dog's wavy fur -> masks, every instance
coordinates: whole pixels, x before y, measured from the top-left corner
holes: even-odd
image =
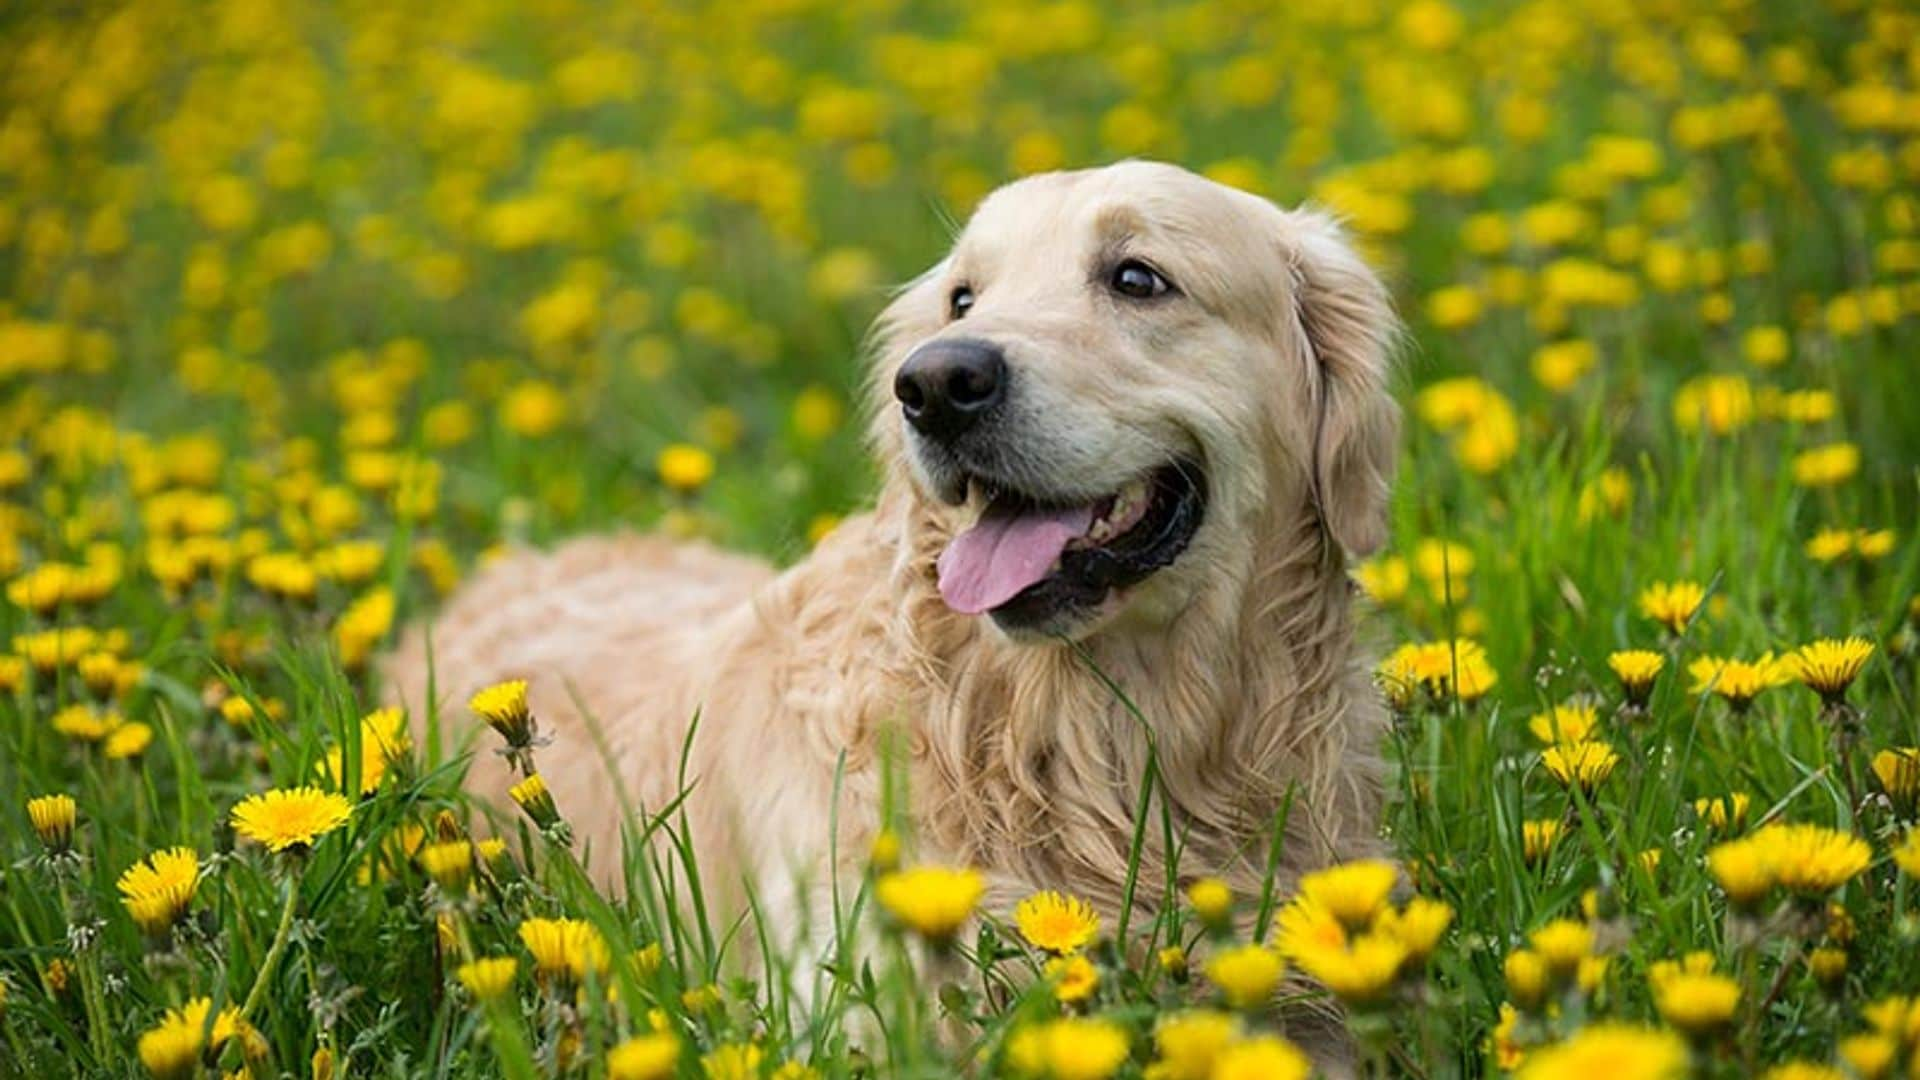
[[[1247,896],[1259,892],[1275,813],[1293,792],[1280,870],[1282,894],[1304,869],[1374,850],[1380,778],[1375,746],[1383,721],[1355,635],[1346,560],[1381,543],[1399,420],[1386,386],[1396,325],[1385,290],[1325,215],[1278,208],[1169,166],[1138,162],[1024,180],[992,196],[961,240],[1001,241],[1001,260],[1116,215],[1186,252],[1189,331],[1134,333],[1153,349],[1217,348],[1237,355],[1201,364],[1143,354],[1140,381],[1094,376],[1072,387],[1077,408],[1138,409],[1137,393],[1197,402],[1210,499],[1206,522],[1184,557],[1071,641],[1010,639],[983,617],[953,613],[935,589],[934,559],[970,513],[927,497],[887,387],[907,351],[946,330],[946,261],[897,296],[873,332],[872,442],[884,472],[873,511],[851,518],[785,573],[707,547],[634,536],[581,539],[550,554],[516,553],[486,568],[444,609],[431,633],[434,676],[452,717],[472,689],[510,676],[529,679],[534,710],[554,742],[539,754],[550,788],[599,866],[618,866],[619,814],[614,779],[643,807],[661,807],[678,792],[683,742],[694,714],[688,807],[707,882],[752,881],[774,926],[800,929],[817,910],[828,873],[857,873],[879,818],[883,732],[902,731],[917,857],[983,868],[997,913],[1036,887],[1083,895],[1111,916],[1119,908],[1150,751],[1170,810],[1183,878],[1218,874]],[[429,636],[416,626],[388,666],[395,694],[423,715]],[[1073,346],[1048,357],[1057,370],[1098,363],[1096,327],[1047,324]],[[1162,882],[1169,859],[1155,810],[1141,853],[1141,881]],[[502,765],[482,749],[468,784],[497,799],[508,783]],[[1007,287],[977,332],[1022,325],[1024,300]],[[836,770],[844,755],[836,844],[841,866],[827,866]],[[1031,302],[1058,324],[1064,292]],[[1095,667],[1128,694],[1144,724],[1109,689]],[[1043,222],[1013,244],[991,233]],[[603,758],[582,711],[605,733]]]

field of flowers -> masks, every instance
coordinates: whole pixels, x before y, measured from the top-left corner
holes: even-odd
[[[1902,0],[1324,0],[1097,5],[1084,0],[371,3],[14,4],[0,22],[0,1076],[988,1076],[1232,1080],[1306,1075],[1275,1008],[1280,997],[1339,998],[1363,1071],[1417,1077],[1920,1077],[1920,376],[1920,13]],[[1102,922],[1070,896],[979,912],[968,870],[916,864],[911,836],[885,835],[843,918],[877,928],[817,975],[755,952],[753,931],[663,895],[686,853],[667,841],[632,863],[624,896],[597,893],[565,845],[566,794],[515,788],[526,818],[486,831],[438,746],[413,745],[370,674],[394,634],[499,547],[640,524],[794,560],[869,491],[854,394],[863,326],[990,187],[1024,173],[1133,155],[1168,158],[1287,203],[1311,199],[1341,212],[1392,283],[1411,330],[1403,386],[1410,420],[1388,553],[1354,568],[1384,647],[1379,684],[1394,708],[1388,862],[1351,864],[1305,881],[1299,896],[1235,896],[1190,865],[1155,917]],[[473,706],[516,740],[527,720],[510,685]]]

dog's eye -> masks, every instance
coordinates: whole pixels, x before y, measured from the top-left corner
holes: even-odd
[[[1172,287],[1165,277],[1151,267],[1140,261],[1131,259],[1119,263],[1113,271],[1109,286],[1116,292],[1129,298],[1144,299],[1165,294]]]
[[[963,318],[974,304],[975,298],[973,290],[968,286],[963,285],[955,288],[950,295],[949,302],[950,319],[957,320]]]

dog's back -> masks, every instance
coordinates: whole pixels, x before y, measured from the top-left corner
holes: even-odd
[[[643,765],[620,778],[642,804],[657,805],[670,796],[681,743],[697,705],[688,675],[711,660],[710,632],[745,608],[753,591],[774,575],[762,561],[657,536],[617,535],[579,539],[551,552],[517,551],[487,566],[461,587],[437,617],[411,626],[385,668],[388,697],[409,707],[416,741],[424,746],[432,705],[437,705],[444,758],[471,744],[476,750],[468,789],[499,801],[512,779],[464,703],[476,689],[507,679],[527,679],[530,703],[541,727],[568,750],[539,756],[539,766],[565,812],[570,799],[607,797],[607,760],[593,750],[596,728],[612,761]],[[598,813],[593,821],[616,819],[614,814]]]

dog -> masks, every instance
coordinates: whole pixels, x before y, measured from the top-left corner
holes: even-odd
[[[1249,898],[1262,890],[1272,829],[1288,805],[1278,869],[1281,896],[1306,869],[1375,852],[1382,777],[1375,745],[1386,721],[1355,634],[1348,561],[1382,544],[1400,417],[1388,387],[1397,324],[1387,292],[1328,215],[1278,206],[1168,164],[1135,161],[1019,179],[984,199],[947,256],[894,296],[871,333],[870,440],[883,472],[872,511],[849,518],[790,570],[697,544],[627,534],[500,558],[454,595],[432,628],[413,626],[386,668],[393,691],[421,724],[430,676],[452,715],[475,688],[522,677],[543,733],[539,766],[584,851],[618,871],[625,796],[645,812],[680,803],[708,889],[752,888],[762,921],[785,933],[820,924],[832,880],[858,880],[887,802],[889,748],[897,745],[915,859],[979,868],[988,883],[984,907],[1001,915],[1038,888],[1080,895],[1111,919],[1121,906],[1136,836],[1140,903],[1152,908],[1174,857],[1159,815],[1168,815],[1181,880],[1217,875]],[[467,784],[496,800],[510,783],[504,764],[481,749]],[[1148,828],[1136,821],[1150,757],[1158,779]]]

